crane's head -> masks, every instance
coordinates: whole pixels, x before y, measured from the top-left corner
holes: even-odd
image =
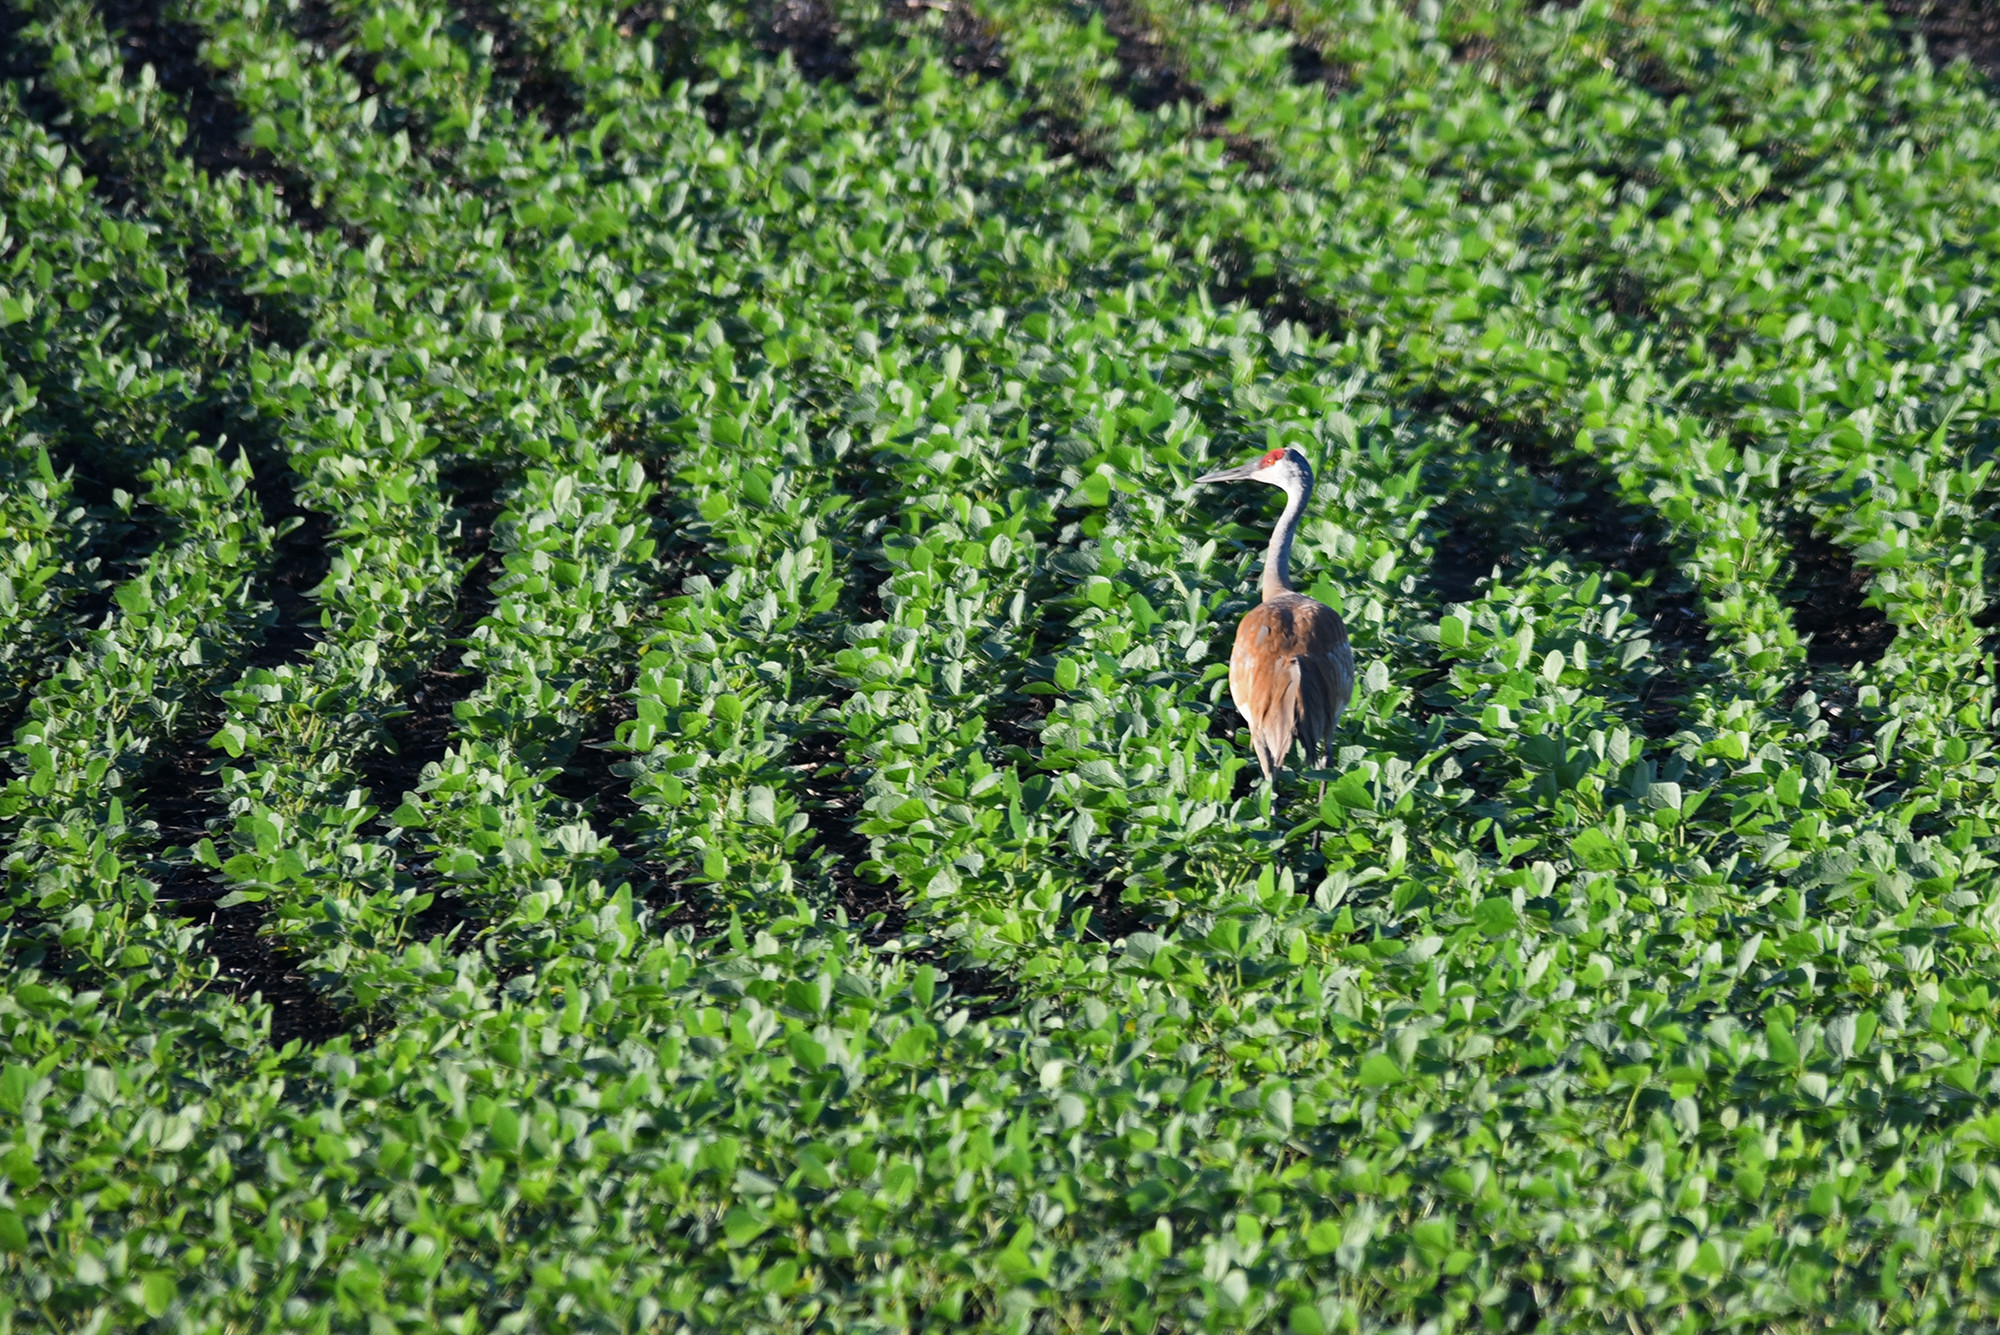
[[[1290,494],[1311,490],[1313,478],[1312,471],[1303,453],[1294,448],[1287,447],[1271,450],[1252,462],[1233,468],[1213,472],[1194,479],[1198,483],[1217,483],[1244,480],[1255,480],[1279,487]]]

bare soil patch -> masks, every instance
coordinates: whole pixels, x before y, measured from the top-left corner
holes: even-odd
[[[1907,37],[1920,36],[1932,61],[1941,67],[1963,57],[1990,79],[2000,75],[2000,7],[1991,0],[1885,0],[1884,7]]]
[[[1817,533],[1806,516],[1794,516],[1784,528],[1793,553],[1793,564],[1784,595],[1793,605],[1793,626],[1803,636],[1811,636],[1807,662],[1816,667],[1838,666],[1849,668],[1877,663],[1892,643],[1897,631],[1879,609],[1863,603],[1872,579],[1867,570],[1855,564],[1851,553]]]

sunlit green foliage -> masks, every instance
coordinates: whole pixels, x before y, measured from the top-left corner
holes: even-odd
[[[147,64],[160,30],[72,0],[10,0],[19,75],[0,97],[0,716],[8,719],[0,912],[0,1329],[401,1330],[1955,1328],[2000,1318],[2000,984],[1991,664],[1983,639],[1999,323],[2000,115],[1968,69],[1933,70],[1862,3],[1119,3],[834,4],[794,58],[779,41],[812,6],[173,0],[162,17],[201,52],[197,70]],[[1363,677],[1331,774],[1255,786],[1222,680],[1270,512],[1256,496],[1196,492],[1192,476],[1276,444],[1300,447],[1319,473],[1295,568],[1349,623]],[[242,922],[336,1022],[290,1040],[228,971]],[[310,638],[287,652],[274,594],[298,519],[269,511],[285,495],[326,534]],[[384,763],[440,666],[461,685],[427,765]],[[197,781],[204,829],[173,826]]]

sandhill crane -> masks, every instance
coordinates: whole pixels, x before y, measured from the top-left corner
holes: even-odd
[[[1294,448],[1271,449],[1255,462],[1197,477],[1199,484],[1254,480],[1281,488],[1288,500],[1270,540],[1261,580],[1262,601],[1239,624],[1230,661],[1229,677],[1232,700],[1246,720],[1266,781],[1274,784],[1296,738],[1303,747],[1309,764],[1330,760],[1333,735],[1354,690],[1354,661],[1343,619],[1329,607],[1292,589],[1288,559],[1298,523],[1311,495],[1314,477],[1305,456]]]

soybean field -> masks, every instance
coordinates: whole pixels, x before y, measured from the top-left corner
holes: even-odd
[[[1978,66],[2000,43],[1977,7],[1831,0],[672,0],[3,0],[0,43],[0,1332],[87,1332],[1959,1330],[2000,1323],[2000,797],[1987,563],[2000,536],[2000,113]],[[1191,479],[1286,446],[1319,474],[1292,567],[1348,623],[1360,682],[1330,769],[1263,784],[1224,680],[1276,499]]]

